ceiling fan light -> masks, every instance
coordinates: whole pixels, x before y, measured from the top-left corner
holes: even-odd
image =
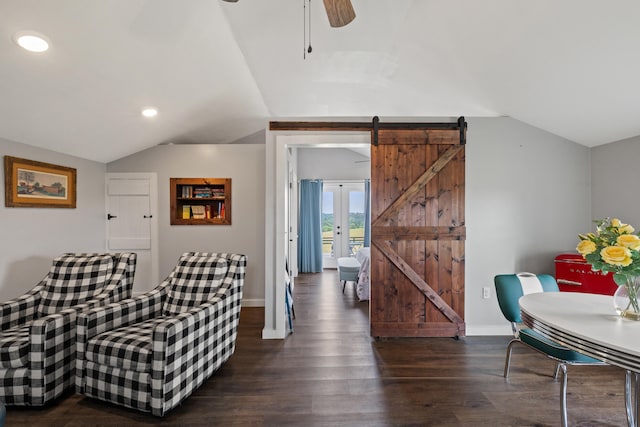
[[[158,110],[156,108],[152,107],[146,107],[148,108],[144,108],[141,112],[144,117],[150,118],[154,117],[158,114]]]
[[[46,37],[38,33],[31,31],[21,31],[14,34],[13,38],[15,43],[24,49],[33,52],[38,53],[42,52],[47,51],[49,47],[49,43]]]

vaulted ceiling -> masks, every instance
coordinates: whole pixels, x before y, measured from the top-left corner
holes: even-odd
[[[368,121],[376,114],[380,119],[507,115],[589,147],[640,135],[640,3],[636,0],[534,0],[352,0],[357,16],[351,24],[341,28],[330,28],[320,0],[310,0],[310,22],[304,23],[304,0],[239,0],[236,4],[215,0],[1,0],[0,5],[0,137],[105,163],[161,143],[228,143],[262,130],[271,118],[361,118]],[[24,51],[12,41],[14,33],[25,30],[37,31],[50,39],[51,49],[38,55]],[[150,105],[157,107],[160,113],[153,120],[142,117],[139,110]],[[313,51],[303,57],[310,38]]]

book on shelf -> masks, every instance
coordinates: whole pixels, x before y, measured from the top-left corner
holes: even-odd
[[[181,189],[181,197],[184,198],[189,198],[193,197],[193,187],[191,186],[182,186]]]
[[[211,189],[208,187],[195,187],[193,190],[193,197],[196,198],[211,198]]]
[[[189,205],[183,205],[182,208],[182,219],[190,219],[191,217],[191,206]]]
[[[205,219],[205,206],[201,205],[194,205],[191,207],[193,220],[194,219]]]
[[[224,219],[225,215],[224,210],[224,202],[215,202],[212,206],[212,213],[211,211],[212,218],[220,219]]]

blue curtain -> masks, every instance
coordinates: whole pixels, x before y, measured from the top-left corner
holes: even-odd
[[[370,247],[370,238],[371,240],[370,232],[371,212],[370,207],[371,203],[370,196],[370,179],[366,179],[364,183],[365,187],[365,197],[364,202],[365,206],[364,207],[365,211],[364,240],[364,247]]]
[[[323,187],[322,180],[301,180],[300,185],[300,210],[299,233],[298,258],[299,272],[322,272],[322,243],[321,214]]]

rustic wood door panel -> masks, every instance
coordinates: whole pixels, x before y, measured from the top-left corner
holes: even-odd
[[[461,336],[465,335],[464,312],[464,246],[465,232],[464,209],[464,147],[459,129],[379,130],[378,145],[372,147],[372,175],[371,180],[372,204],[371,295],[371,332],[373,336],[387,337],[418,336]]]

